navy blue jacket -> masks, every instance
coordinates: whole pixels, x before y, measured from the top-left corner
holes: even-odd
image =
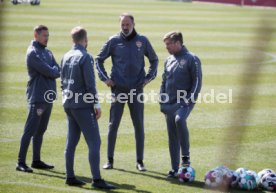
[[[164,66],[164,72],[162,78],[162,83],[160,91],[161,97],[161,101],[167,104],[174,104],[178,102],[177,96],[180,95],[179,102],[180,105],[188,105],[195,102],[201,89],[202,81],[202,76],[201,63],[198,57],[191,53],[183,46],[180,52],[174,55],[170,55],[166,60]],[[169,95],[168,101],[166,101],[164,97],[162,99],[162,93]],[[182,96],[184,96],[184,91],[187,94],[185,98],[186,100],[181,99]]]
[[[156,74],[157,74],[158,58],[154,50],[149,41],[145,36],[137,34],[134,28],[132,35],[131,33],[131,38],[125,37],[120,33],[111,37],[104,45],[102,49],[96,58],[96,65],[98,72],[99,77],[102,81],[106,81],[109,77],[103,65],[105,60],[110,56],[112,60],[112,66],[110,78],[113,80],[118,88],[128,88],[126,89],[138,88],[142,86],[146,79],[150,81],[155,78]],[[144,56],[145,56],[149,59],[150,65],[147,75],[144,69],[145,65]]]
[[[50,100],[45,100],[45,93],[50,90],[56,93],[56,83],[55,79],[60,77],[60,69],[53,56],[52,52],[38,42],[33,40],[27,50],[26,59],[27,67],[28,71],[29,79],[27,86],[27,92],[26,90],[27,98],[29,103],[41,103],[50,102],[56,99],[56,95],[52,95]]]
[[[94,61],[92,57],[82,45],[75,44],[70,51],[65,54],[61,62],[61,86],[63,94],[63,104],[64,108],[74,108],[72,109],[81,108],[92,108],[97,101],[97,93],[95,81],[94,68],[93,70]]]

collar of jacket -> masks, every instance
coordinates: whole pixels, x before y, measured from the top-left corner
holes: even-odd
[[[136,29],[135,31],[134,27],[132,32],[129,36],[125,36],[122,32],[120,32],[120,36],[125,40],[129,41],[133,39],[137,34]]]
[[[181,50],[175,54],[173,55],[176,57],[184,55],[188,52],[188,49],[184,46],[182,46]]]
[[[81,50],[86,51],[86,48],[83,46],[79,44],[74,44],[72,48],[72,49],[76,50],[77,49]]]
[[[35,40],[32,40],[32,45],[37,48],[45,49],[47,47],[43,45],[42,44]]]

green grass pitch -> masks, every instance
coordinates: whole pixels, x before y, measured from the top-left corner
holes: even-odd
[[[188,120],[190,134],[192,166],[197,170],[195,183],[184,184],[174,180],[166,180],[166,174],[170,167],[170,161],[164,116],[160,113],[158,103],[145,103],[145,164],[148,170],[145,174],[138,172],[135,167],[135,145],[133,128],[128,109],[126,107],[119,130],[115,153],[115,169],[111,171],[101,170],[103,178],[119,187],[115,192],[133,192],[156,193],[183,192],[188,193],[215,192],[204,188],[204,175],[208,170],[222,164],[234,169],[245,167],[258,172],[266,167],[276,170],[276,41],[276,34],[274,33],[264,53],[257,49],[252,50],[255,41],[262,45],[267,34],[265,32],[258,40],[256,32],[261,21],[260,17],[265,17],[272,29],[276,30],[276,13],[274,8],[264,8],[229,6],[217,4],[173,2],[169,1],[141,0],[42,0],[40,6],[33,6],[25,4],[14,6],[8,0],[4,0],[4,4],[0,4],[2,19],[0,34],[1,63],[0,78],[0,193],[46,193],[97,192],[90,184],[91,178],[88,160],[88,149],[82,137],[77,148],[75,160],[75,171],[77,176],[89,183],[82,188],[69,187],[64,184],[65,180],[64,152],[67,129],[66,119],[61,103],[60,84],[58,79],[58,87],[59,99],[55,102],[48,129],[45,135],[42,150],[42,159],[55,165],[55,169],[51,171],[34,170],[34,174],[28,174],[15,171],[15,167],[20,140],[25,122],[27,111],[25,92],[28,79],[25,62],[25,55],[27,47],[33,37],[33,26],[40,24],[48,25],[50,32],[49,46],[59,64],[64,53],[71,48],[70,30],[75,26],[80,25],[87,28],[89,36],[89,51],[95,57],[108,37],[120,31],[118,16],[123,12],[130,12],[135,16],[136,30],[148,37],[156,51],[160,60],[157,78],[146,87],[145,92],[159,91],[163,69],[163,63],[168,54],[162,41],[163,36],[167,31],[178,30],[183,32],[185,43],[189,49],[201,58],[203,73],[203,83],[202,94],[210,93],[213,88],[215,93],[226,93],[232,89],[232,103],[206,103],[202,102],[196,105]],[[104,103],[102,107],[102,117],[99,122],[102,141],[101,150],[101,168],[106,160],[107,131],[110,104]],[[251,53],[256,58],[254,64],[262,63],[259,72],[258,81],[256,85],[248,83],[244,85],[240,81],[243,75],[250,74],[250,78],[253,82],[257,74],[253,72],[244,72],[245,62]],[[226,131],[238,128],[245,132],[238,144],[234,142],[234,137],[238,132],[230,136],[225,136]],[[243,105],[239,106],[235,104],[246,102],[248,97],[254,95],[250,112],[246,117],[247,109]],[[109,93],[109,89],[97,78],[97,85],[99,93]],[[30,164],[32,153],[30,146],[26,163]],[[225,149],[221,148],[225,142],[232,144],[231,148]],[[231,158],[221,163],[221,156],[226,154]],[[109,72],[112,61],[108,60],[105,66]],[[238,95],[240,88],[245,88],[241,96]],[[264,60],[260,61],[258,55],[264,55]],[[238,151],[237,156],[233,157],[231,153]],[[238,190],[231,190],[231,192],[245,192]],[[247,121],[240,122],[244,116]]]

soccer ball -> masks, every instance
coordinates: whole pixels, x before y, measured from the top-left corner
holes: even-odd
[[[18,1],[16,0],[11,0],[11,3],[15,5],[19,4],[18,3]]]
[[[245,168],[238,168],[236,171],[236,173],[241,174],[245,173],[245,172],[249,170]]]
[[[31,0],[30,3],[32,5],[39,5],[40,4],[40,0]]]
[[[232,171],[232,180],[230,184],[231,187],[237,187],[238,183],[238,182],[240,178],[238,173],[234,171]]]
[[[239,174],[240,180],[239,178],[238,185],[241,189],[249,190],[253,190],[257,187],[256,176],[252,171],[248,171],[248,170],[244,172]]]
[[[274,173],[268,173],[264,175],[260,181],[261,181],[261,183],[262,187],[266,189],[266,190],[275,191],[276,191],[276,174]]]
[[[231,171],[230,169],[225,166],[221,165],[222,166],[219,166],[213,169],[214,170],[220,170],[221,171],[223,175]]]
[[[191,182],[195,180],[195,177],[196,173],[194,169],[195,168],[193,168],[189,166],[190,167],[180,167],[178,171],[178,178],[180,182]]]
[[[11,0],[11,3],[15,5],[20,4],[29,4],[30,3],[32,5],[39,5],[40,4],[40,0]]]
[[[220,170],[221,171],[223,176],[222,183],[223,187],[236,187],[239,179],[239,176],[237,172],[233,171],[228,168],[224,166],[220,166],[215,168],[216,170]]]
[[[232,180],[232,174],[230,169],[222,165],[223,166],[219,166],[213,169],[216,170],[217,170],[221,172],[222,176],[222,185],[225,187],[229,187],[230,184]]]
[[[221,170],[215,169],[213,169],[209,171],[205,174],[205,184],[209,187],[214,188],[218,187],[222,184],[223,178],[223,174]]]
[[[229,187],[232,181],[232,172],[231,171],[227,171],[223,173],[223,177],[222,184],[224,187]]]
[[[258,182],[257,180],[258,185],[261,185],[261,181],[262,177],[268,173],[276,173],[271,169],[265,169],[261,170],[260,172],[258,172],[257,176],[258,174]]]
[[[246,172],[252,174],[255,178],[257,182],[259,178],[256,172],[251,170],[247,170]]]
[[[224,187],[236,187],[239,179],[239,175],[234,171],[232,171],[230,170],[223,174],[223,178],[222,183]]]

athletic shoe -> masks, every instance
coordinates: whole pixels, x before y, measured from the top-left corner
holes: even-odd
[[[70,178],[66,178],[66,182],[65,183],[70,186],[81,186],[85,185],[85,182],[82,181],[74,177]]]
[[[108,183],[103,180],[105,179],[93,179],[92,186],[96,188],[103,189],[116,189],[116,187],[110,184],[108,184]]]
[[[177,178],[177,171],[176,170],[172,170],[168,172],[167,177],[168,178]]]
[[[24,163],[17,163],[16,168],[17,171],[19,171],[31,173],[34,171]]]
[[[142,160],[138,160],[136,166],[137,170],[142,171],[146,171],[146,169]]]
[[[110,157],[109,157],[107,162],[103,167],[103,169],[113,169],[113,165],[114,159]]]
[[[33,161],[31,166],[32,168],[41,169],[52,169],[55,167],[52,165],[47,164],[42,161],[38,160],[40,161]]]

